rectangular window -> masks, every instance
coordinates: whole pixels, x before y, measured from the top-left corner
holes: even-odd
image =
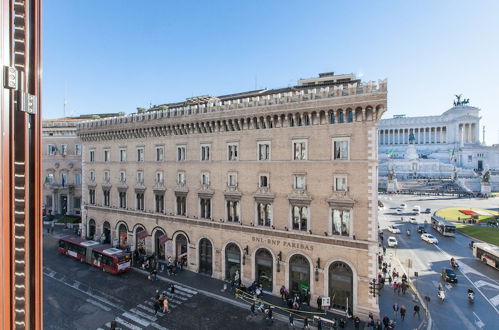
[[[176,207],[177,215],[180,215],[185,216],[186,214],[186,196],[176,196]]]
[[[349,140],[347,139],[333,139],[333,159],[336,160],[348,160],[349,158]]]
[[[185,184],[185,173],[183,172],[178,172],[177,177],[177,184],[181,185]]]
[[[334,235],[349,236],[350,230],[350,223],[351,211],[349,210],[336,209],[332,209],[332,234]]]
[[[82,151],[81,146],[81,144],[75,144],[75,155],[80,156]]]
[[[239,217],[240,219],[239,212],[239,206],[240,202],[238,201],[226,201],[227,215],[227,221],[230,222],[239,222]]]
[[[95,190],[93,189],[89,189],[89,204],[94,205],[95,203]]]
[[[53,173],[48,173],[46,179],[45,183],[51,184],[55,183],[55,177]]]
[[[104,206],[110,206],[110,190],[105,190],[103,191],[104,201]]]
[[[110,150],[104,150],[104,162],[109,162],[110,160]]]
[[[164,195],[162,194],[155,194],[155,211],[158,213],[163,213],[164,211]]]
[[[231,172],[232,173],[228,173],[228,177],[227,182],[229,187],[236,187],[237,185],[237,173]]]
[[[95,152],[94,150],[90,150],[89,153],[89,161],[91,162],[95,162]]]
[[[94,180],[95,182],[95,173],[92,169],[90,172],[89,170],[89,181],[93,182]]]
[[[293,143],[293,160],[307,160],[307,140],[294,140]]]
[[[54,145],[50,144],[48,144],[48,153],[47,151],[48,155],[55,155],[56,153],[56,147]]]
[[[138,148],[137,149],[137,161],[141,162],[144,161],[144,148],[142,147]]]
[[[156,161],[158,161],[159,162],[164,160],[164,147],[160,146],[162,147],[156,147]]]
[[[68,145],[66,144],[62,144],[61,147],[61,155],[67,155],[68,153]]]
[[[294,189],[301,190],[305,189],[305,175],[294,175]]]
[[[126,162],[126,149],[120,149],[119,153],[120,155],[120,162]]]
[[[109,182],[110,180],[110,172],[106,170],[105,172],[104,170],[104,182]]]
[[[335,186],[334,190],[344,192],[348,190],[347,181],[347,177],[346,175],[342,175],[340,176],[336,176],[334,177],[335,183],[334,181]]]
[[[163,175],[163,171],[157,171],[156,174],[155,179],[155,183],[159,184],[163,184],[164,182]]]
[[[211,146],[208,144],[204,144],[202,145],[201,146],[201,161],[207,161],[211,160]]]
[[[209,173],[205,172],[204,171],[201,175],[201,184],[204,185],[209,185],[210,183],[209,177]]]
[[[309,213],[308,206],[299,206],[296,205],[292,206],[292,230],[308,231]]]
[[[124,171],[120,171],[120,182],[124,183],[125,181],[126,183],[126,172]]]
[[[127,203],[126,200],[126,192],[122,191],[120,191],[119,194],[119,204],[120,208],[126,208]]]
[[[265,161],[270,160],[271,154],[271,147],[270,142],[259,142],[257,143],[258,155],[258,160],[261,161]]]
[[[270,184],[269,179],[269,174],[260,174],[259,177],[259,187],[262,188],[269,188]]]
[[[257,205],[257,224],[261,226],[265,226],[269,227],[272,226],[272,204],[267,202],[258,202]]]
[[[74,176],[74,184],[78,184],[77,185],[81,184],[81,173],[75,173]]]
[[[140,192],[138,193],[136,193],[136,209],[139,210],[143,211],[144,209],[144,193]]]
[[[137,183],[143,183],[144,181],[144,172],[142,171],[137,171],[137,175],[136,177]]]
[[[79,197],[74,197],[73,200],[74,209],[81,209],[81,198]]]
[[[468,162],[472,162],[472,155],[468,155]]]
[[[207,198],[200,198],[200,218],[205,219],[210,219],[211,217],[211,199]]]
[[[238,143],[229,143],[227,146],[227,159],[230,161],[237,161],[238,159]]]
[[[186,146],[177,146],[177,161],[185,161],[186,159]]]

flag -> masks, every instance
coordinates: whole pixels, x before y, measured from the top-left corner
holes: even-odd
[[[393,156],[394,152],[394,150],[392,149],[390,150],[385,154],[390,158]]]
[[[456,154],[455,156],[456,152],[456,150],[454,147],[451,154],[451,161],[456,161]]]

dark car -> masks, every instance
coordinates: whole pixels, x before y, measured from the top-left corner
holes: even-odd
[[[458,282],[456,273],[451,269],[447,268],[443,268],[441,271],[441,276],[444,281],[452,283],[456,283]]]
[[[426,208],[425,213],[430,214],[431,212],[431,208]]]
[[[421,234],[426,233],[425,227],[423,226],[418,226],[417,228],[417,232]]]

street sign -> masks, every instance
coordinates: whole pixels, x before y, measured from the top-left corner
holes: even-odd
[[[330,305],[330,297],[322,297],[322,302],[321,306],[324,307],[329,307]]]

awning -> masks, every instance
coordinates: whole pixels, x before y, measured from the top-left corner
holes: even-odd
[[[164,244],[168,239],[168,238],[167,234],[165,234],[159,237],[159,242],[160,244]]]
[[[139,239],[143,239],[147,237],[148,235],[147,231],[145,230],[143,230],[137,233],[138,240]]]

